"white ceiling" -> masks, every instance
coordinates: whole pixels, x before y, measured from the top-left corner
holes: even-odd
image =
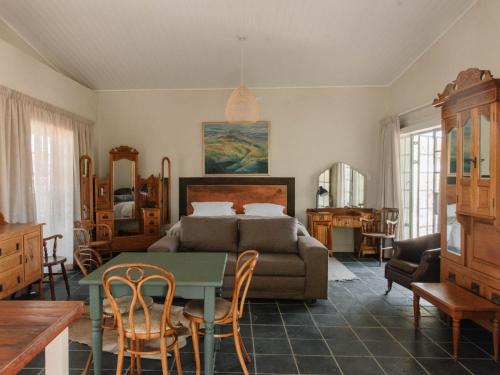
[[[375,86],[390,84],[470,8],[477,0],[140,0],[29,0],[0,0],[0,17],[42,56],[62,72],[91,88],[103,90],[151,89],[218,88],[234,87],[239,81],[239,43],[235,35],[245,35],[245,83],[252,87]]]

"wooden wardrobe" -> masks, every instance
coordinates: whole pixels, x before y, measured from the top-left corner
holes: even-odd
[[[435,107],[441,107],[442,119],[441,197],[441,230],[442,234],[441,259],[441,280],[457,284],[495,303],[500,305],[500,211],[498,204],[500,197],[500,185],[497,181],[497,175],[500,170],[500,160],[499,156],[500,136],[497,114],[500,108],[500,79],[494,79],[489,71],[472,68],[458,74],[457,79],[446,86],[443,92],[434,101]],[[489,321],[478,322],[488,328],[492,325]]]

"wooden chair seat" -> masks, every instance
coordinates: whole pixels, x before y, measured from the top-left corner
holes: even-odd
[[[104,246],[108,247],[111,245],[111,241],[103,240],[98,240],[94,241],[90,241],[88,245],[88,247],[95,249],[96,248],[104,247]]]
[[[188,315],[190,320],[197,319],[202,323],[204,319],[204,300],[192,300],[187,303],[184,308],[184,314]],[[218,297],[215,302],[215,322],[217,325],[217,322],[224,319],[231,312],[232,302],[222,298]]]
[[[52,257],[54,256],[50,256],[46,258],[44,258],[44,267],[53,266],[64,263],[68,260],[67,259],[66,257],[58,256]]]
[[[363,235],[367,237],[376,238],[388,239],[392,239],[396,237],[395,236],[394,234],[378,233],[364,233]]]
[[[125,314],[129,312],[133,296],[128,296],[116,297],[116,301],[120,314]],[[103,308],[103,313],[107,315],[113,315],[113,310],[110,302],[107,298],[103,300],[102,306]],[[154,302],[153,298],[149,296],[144,296],[144,300],[149,309],[153,306]],[[135,308],[136,310],[140,308],[139,302],[137,302]]]

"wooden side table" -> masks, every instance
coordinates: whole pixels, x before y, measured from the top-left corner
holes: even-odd
[[[453,358],[458,359],[460,331],[460,323],[462,319],[479,319],[485,322],[490,322],[490,328],[493,334],[493,340],[494,360],[498,362],[499,352],[499,344],[500,334],[499,330],[500,312],[500,306],[493,303],[463,288],[448,282],[440,283],[412,283],[414,316],[415,329],[419,328],[420,310],[419,305],[420,297],[436,306],[439,309],[452,318],[453,334]]]

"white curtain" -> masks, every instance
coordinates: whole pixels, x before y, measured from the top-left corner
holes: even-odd
[[[3,214],[6,221],[11,223],[35,221],[36,217],[34,190],[32,178],[32,161],[30,143],[30,121],[29,110],[26,104],[21,101],[16,93],[4,87],[0,87],[0,210]]]
[[[0,147],[0,209],[8,222],[26,222],[33,221],[44,223],[44,236],[61,233],[64,237],[59,246],[59,254],[67,256],[71,264],[73,249],[73,220],[79,218],[79,157],[84,154],[90,155],[92,150],[92,122],[10,89],[0,87]]]
[[[380,135],[379,164],[379,177],[378,204],[380,208],[386,207],[389,208],[398,208],[401,216],[401,200],[399,148],[400,142],[400,126],[398,116],[392,116],[381,121]],[[401,225],[398,225],[398,234],[401,234]]]

